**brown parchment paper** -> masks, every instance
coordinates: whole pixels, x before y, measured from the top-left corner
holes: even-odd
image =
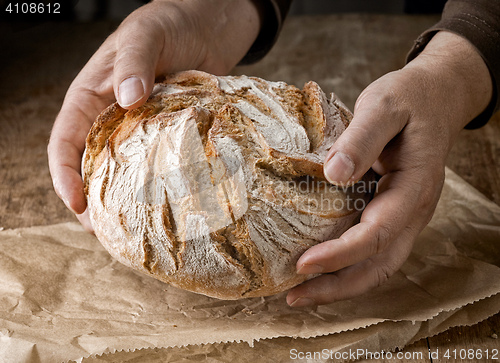
[[[112,354],[104,354],[96,357],[83,359],[82,363],[126,362],[135,363],[192,362],[243,363],[312,362],[306,359],[293,359],[301,352],[317,353],[317,357],[311,361],[315,363],[347,361],[366,362],[374,362],[366,351],[373,354],[391,351],[395,348],[402,347],[413,341],[434,335],[453,326],[474,324],[497,312],[500,305],[500,293],[492,297],[484,299],[449,312],[442,312],[432,319],[422,322],[399,321],[395,322],[385,322],[360,329],[306,339],[283,337],[271,339],[266,339],[254,342],[252,346],[246,343],[219,343],[181,347],[142,349],[134,351],[123,351]],[[407,349],[402,348],[401,353],[406,354],[410,353],[414,361],[429,361],[427,351]],[[341,358],[336,360],[336,354]],[[347,359],[342,359],[343,354]],[[404,361],[413,361],[409,359]]]
[[[293,344],[322,345],[322,349],[346,349],[350,347],[372,348],[379,351],[401,347],[417,339],[437,333],[453,325],[472,324],[500,311],[500,207],[489,201],[455,174],[447,169],[444,189],[433,220],[419,237],[412,254],[401,270],[380,287],[358,298],[309,309],[292,309],[285,304],[285,293],[274,296],[233,301],[222,301],[180,290],[133,271],[113,260],[94,237],[84,232],[78,224],[72,223],[4,231],[0,232],[0,362],[52,362],[76,360],[98,354],[142,349],[169,348],[172,354],[181,354],[201,348],[216,351],[227,342],[247,342],[249,346],[262,345],[276,361],[272,346],[280,340]]]

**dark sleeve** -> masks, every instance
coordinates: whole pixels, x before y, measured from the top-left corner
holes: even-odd
[[[466,128],[471,129],[478,128],[486,124],[491,117],[500,107],[500,99],[499,95],[500,83],[500,1],[496,0],[449,0],[446,4],[440,21],[435,25],[426,31],[416,40],[414,45],[407,58],[407,62],[411,61],[421,52],[436,33],[441,30],[446,30],[462,36],[471,42],[476,48],[484,60],[489,69],[493,83],[493,96],[491,101],[485,111],[469,123]]]
[[[263,58],[270,50],[275,43],[277,39],[283,23],[291,4],[292,0],[257,0],[260,2],[262,14],[263,17],[261,30],[256,40],[248,52],[239,64],[241,65],[254,63]]]

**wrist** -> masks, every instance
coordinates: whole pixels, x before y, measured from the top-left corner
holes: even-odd
[[[417,71],[427,75],[426,80],[431,83],[426,87],[435,92],[433,102],[439,101],[445,111],[449,113],[448,118],[458,129],[462,129],[465,125],[484,111],[491,101],[493,93],[493,85],[490,73],[482,57],[471,43],[461,36],[445,31],[440,31],[430,41],[422,53],[406,65],[404,69]]]
[[[226,74],[245,56],[258,37],[264,18],[262,1],[254,0],[232,0],[227,2],[227,6],[221,11],[219,19],[215,18],[216,27],[213,28],[213,35],[217,40],[214,46],[210,48],[209,56],[217,63],[222,61],[224,65],[219,73]]]
[[[256,39],[260,31],[262,19],[262,7],[260,1],[254,0],[186,0],[182,1],[162,0],[156,0],[157,3],[163,3],[175,6],[185,19],[193,24],[196,40],[202,44],[203,52],[203,59],[197,68],[215,74],[226,74],[242,59]]]

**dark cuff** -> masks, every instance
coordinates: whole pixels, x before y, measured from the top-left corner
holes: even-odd
[[[292,0],[258,0],[262,10],[261,13],[263,17],[261,30],[255,41],[245,56],[239,63],[239,65],[245,65],[257,62],[263,58],[268,53],[275,43],[281,30],[283,22],[288,12]]]

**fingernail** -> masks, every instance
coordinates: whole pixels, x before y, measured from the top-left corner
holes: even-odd
[[[66,207],[67,208],[74,214],[76,215],[77,214],[75,210],[73,208],[69,200],[61,190],[61,183],[59,183],[59,179],[54,179],[53,181],[53,185],[56,195],[62,200]]]
[[[133,76],[126,79],[120,84],[118,92],[118,102],[122,107],[126,107],[131,105],[135,103],[141,99],[144,95],[145,91],[144,92],[144,87],[142,82],[138,77]]]
[[[353,175],[355,166],[353,162],[349,156],[341,152],[336,152],[332,158],[325,164],[324,168],[324,172],[325,176],[330,183],[335,184],[346,184]]]
[[[63,198],[63,202],[68,209],[74,214],[77,215],[78,213],[73,209],[71,205],[67,199]]]
[[[324,271],[324,267],[320,265],[314,264],[303,264],[297,271],[298,274],[316,274],[321,273]]]
[[[309,298],[303,297],[299,297],[290,304],[288,305],[291,307],[301,307],[312,306],[316,305],[315,301]]]

